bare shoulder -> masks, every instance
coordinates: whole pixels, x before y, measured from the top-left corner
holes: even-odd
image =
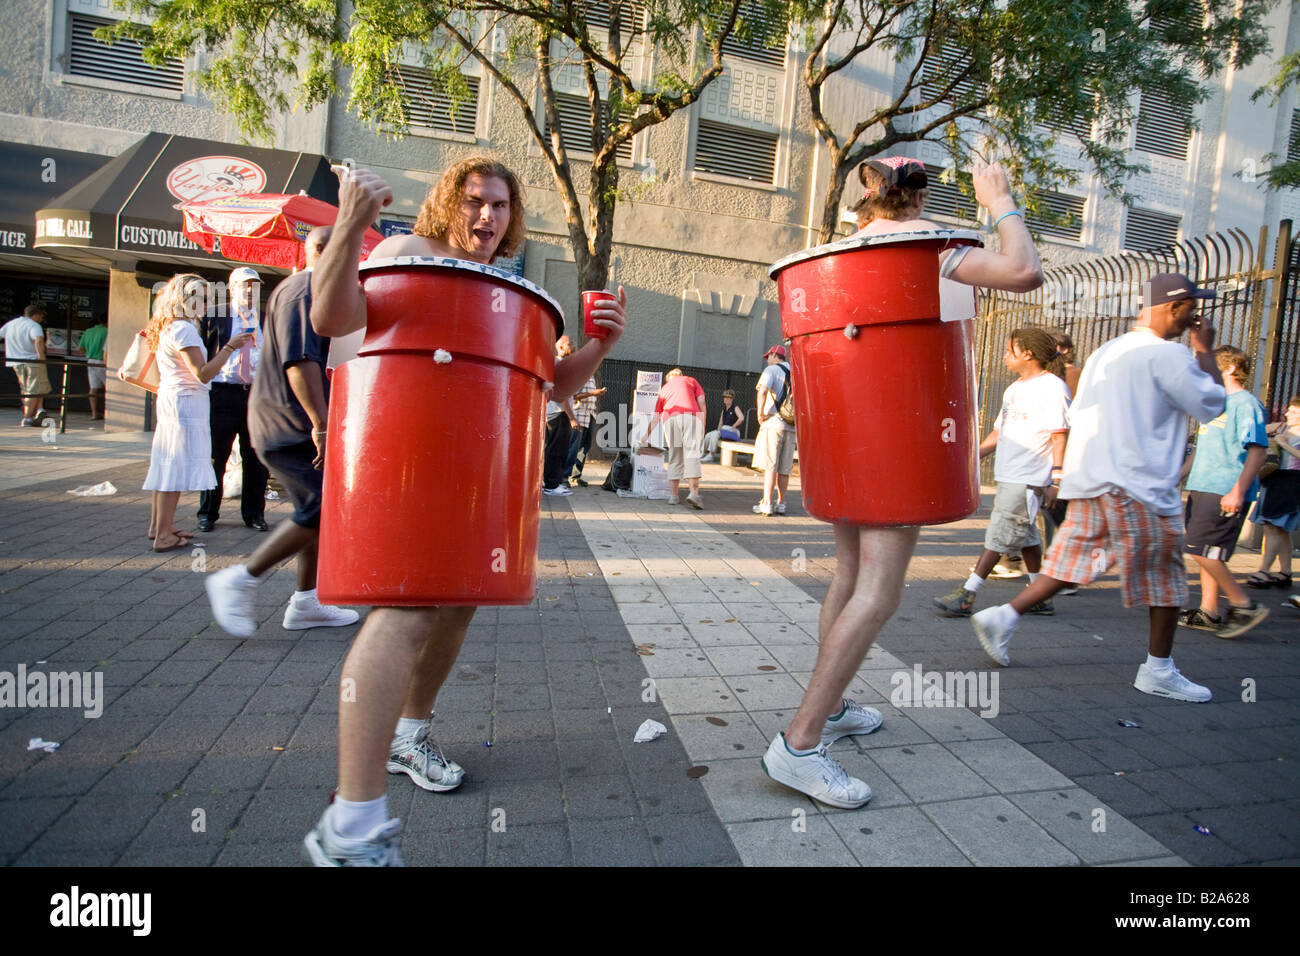
[[[371,259],[390,258],[405,256],[439,256],[446,255],[440,244],[431,238],[413,234],[390,235],[374,248],[370,255]]]

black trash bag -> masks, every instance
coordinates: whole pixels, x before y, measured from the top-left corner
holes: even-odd
[[[631,490],[634,467],[629,452],[619,451],[601,487],[606,491]]]

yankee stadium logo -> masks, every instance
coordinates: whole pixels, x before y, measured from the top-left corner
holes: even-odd
[[[206,156],[187,161],[174,168],[165,179],[168,191],[179,200],[189,202],[203,201],[233,194],[262,192],[267,180],[266,172],[255,163],[237,157],[223,156]]]

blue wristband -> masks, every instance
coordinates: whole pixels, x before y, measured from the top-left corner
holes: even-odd
[[[1023,215],[1019,209],[1012,209],[997,218],[993,224],[993,228],[995,229],[1001,221],[1010,216],[1019,216],[1023,219]]]

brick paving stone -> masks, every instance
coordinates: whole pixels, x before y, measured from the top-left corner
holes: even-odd
[[[653,845],[645,824],[641,820],[633,818],[575,821],[570,827],[574,864],[580,866],[652,866],[656,863]]]
[[[860,866],[970,866],[971,862],[924,812],[913,806],[874,808],[869,806],[856,812],[827,816],[828,822],[841,838]]]
[[[568,865],[574,861],[568,827],[559,824],[537,825],[511,825],[507,816],[506,829],[500,833],[489,830],[485,837],[487,866],[549,866]]]

